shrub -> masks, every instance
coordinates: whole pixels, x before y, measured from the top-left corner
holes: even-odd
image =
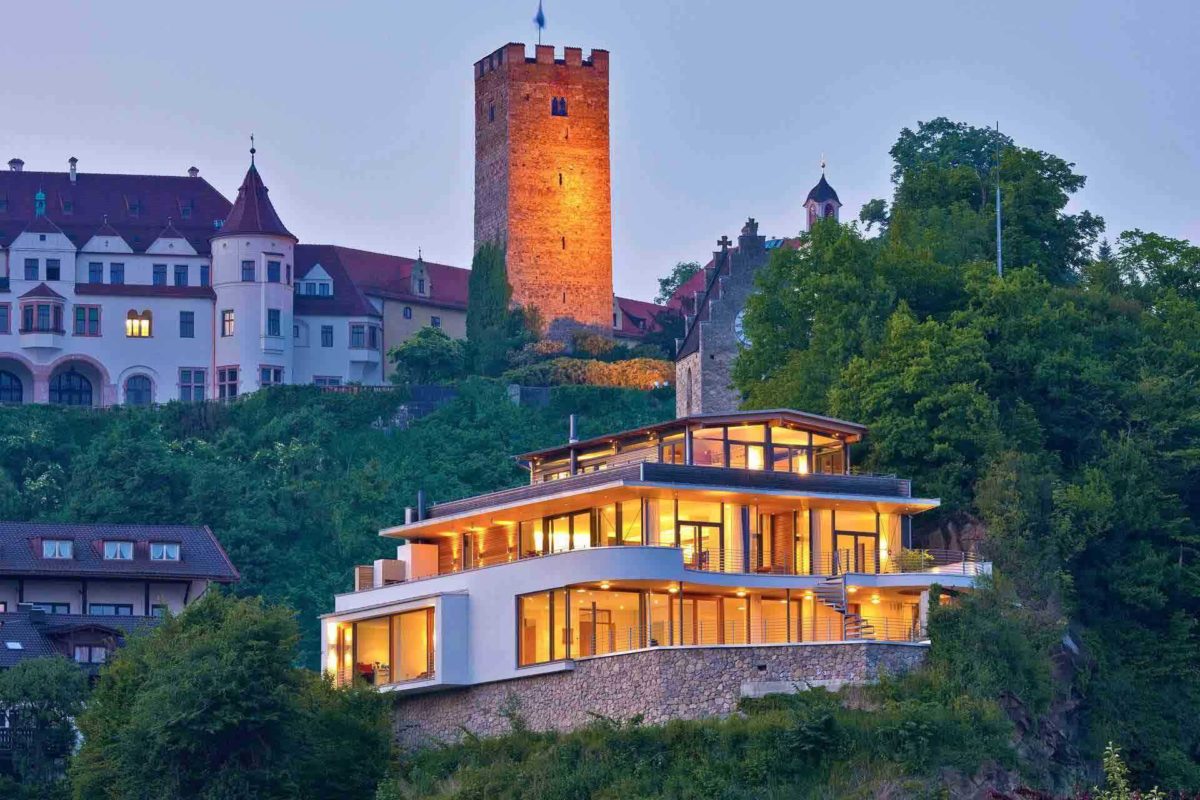
[[[671,383],[674,377],[674,366],[670,362],[654,359],[642,358],[613,362],[605,362],[596,360],[561,357],[545,362],[511,370],[505,373],[503,378],[506,382],[542,386],[577,385],[605,386],[646,389]]]

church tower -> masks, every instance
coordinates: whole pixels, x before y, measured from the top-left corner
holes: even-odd
[[[807,226],[810,231],[818,219],[831,218],[838,222],[841,204],[836,192],[826,180],[824,172],[824,163],[822,163],[822,174],[819,181],[809,193],[804,206],[807,212]]]
[[[513,303],[538,309],[543,324],[553,336],[580,325],[612,331],[613,311],[609,131],[609,53],[593,49],[585,60],[581,48],[566,47],[562,58],[556,59],[553,45],[536,45],[534,58],[527,58],[524,44],[510,43],[475,63],[475,249],[490,241],[504,246]]]
[[[215,340],[213,373],[214,397],[227,398],[254,391],[261,387],[289,381],[292,366],[293,284],[294,249],[298,240],[286,229],[268,197],[268,191],[254,163],[255,149],[251,147],[251,164],[239,189],[237,198],[222,226],[212,237],[212,283],[216,298]]]

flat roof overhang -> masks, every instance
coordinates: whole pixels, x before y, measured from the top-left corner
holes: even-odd
[[[526,463],[556,455],[566,456],[571,450],[587,449],[617,442],[640,439],[693,426],[768,424],[774,422],[789,423],[811,431],[836,437],[850,443],[860,441],[867,432],[866,426],[840,419],[788,409],[769,409],[763,410],[722,414],[693,415],[566,444],[540,449],[515,456],[519,462]]]
[[[601,505],[635,496],[671,498],[686,495],[688,499],[744,503],[749,505],[779,502],[799,503],[814,508],[867,508],[884,513],[918,513],[939,507],[939,499],[853,492],[806,491],[800,483],[794,488],[679,482],[645,479],[641,470],[631,470],[622,475],[613,470],[613,480],[574,487],[563,485],[562,490],[531,497],[515,497],[507,502],[498,496],[496,503],[468,507],[460,512],[435,516],[406,525],[393,526],[380,530],[380,536],[418,540],[438,538],[468,528],[485,528],[517,522],[515,511],[520,509],[527,518],[563,513],[580,507],[584,498],[594,498],[588,505]],[[562,481],[538,485],[552,488]]]

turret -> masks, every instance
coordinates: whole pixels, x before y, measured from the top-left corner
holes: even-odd
[[[255,150],[251,147],[251,162],[231,211],[212,239],[212,283],[216,298],[214,397],[229,398],[269,385],[290,381],[292,368],[293,290],[294,248],[298,241],[285,227],[270,201],[267,189],[254,163]]]
[[[810,191],[804,205],[807,211],[807,224],[809,231],[818,219],[833,218],[836,222],[839,218],[839,211],[842,205],[835,190],[826,180],[824,172],[824,163],[822,163],[822,174],[820,180]]]

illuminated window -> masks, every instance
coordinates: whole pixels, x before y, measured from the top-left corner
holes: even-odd
[[[230,309],[225,309],[221,311],[221,337],[230,337],[234,335],[235,327],[235,321],[234,310]]]
[[[104,560],[132,560],[133,556],[133,541],[104,541]]]
[[[126,332],[127,338],[148,338],[152,336],[152,313],[148,310],[144,310],[139,313],[131,309],[127,314],[126,325]]]

